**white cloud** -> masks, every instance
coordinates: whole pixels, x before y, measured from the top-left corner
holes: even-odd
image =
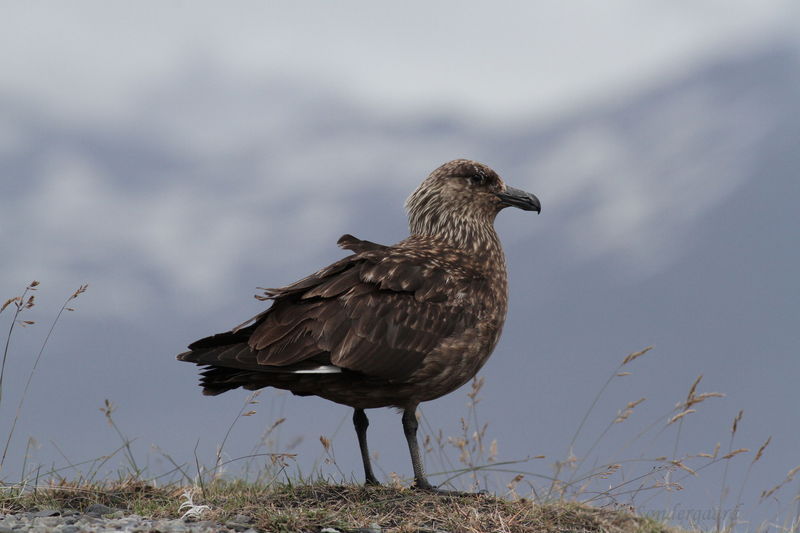
[[[491,118],[507,118],[527,114],[548,114],[612,91],[626,90],[701,61],[717,51],[745,46],[752,40],[798,30],[798,9],[792,0],[751,0],[732,3],[718,0],[640,2],[627,0],[612,3],[582,2],[405,2],[397,5],[377,4],[364,0],[345,4],[325,2],[238,2],[235,7],[211,2],[138,2],[133,4],[86,0],[68,3],[24,2],[7,4],[0,25],[0,47],[8,52],[0,60],[4,89],[33,96],[62,113],[100,119],[134,110],[136,98],[147,87],[158,86],[188,61],[215,63],[229,72],[256,81],[282,74],[302,77],[320,85],[348,92],[361,102],[384,109],[456,111]]]

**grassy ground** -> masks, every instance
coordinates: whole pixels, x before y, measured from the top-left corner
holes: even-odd
[[[250,525],[262,530],[281,532],[319,531],[325,527],[334,527],[343,531],[379,526],[383,532],[447,531],[452,532],[504,532],[513,533],[579,531],[584,532],[678,532],[649,518],[638,517],[625,511],[600,509],[572,502],[537,504],[525,499],[510,501],[487,495],[459,493],[446,495],[383,486],[373,487],[322,484],[261,486],[239,482],[219,482],[205,488],[205,496],[198,490],[175,485],[161,488],[140,482],[124,482],[111,485],[80,485],[65,483],[34,491],[7,490],[0,492],[0,508],[4,513],[49,508],[81,510],[94,503],[100,503],[149,517],[160,518],[179,518],[189,506],[179,511],[180,504],[191,498],[194,506],[207,505],[208,509],[200,512],[198,518],[226,523],[238,514],[252,518]]]

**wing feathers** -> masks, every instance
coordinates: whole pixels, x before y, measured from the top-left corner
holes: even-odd
[[[353,269],[349,269],[319,284],[303,294],[301,299],[308,299],[316,297],[331,298],[340,294],[353,287],[359,280],[359,272]]]
[[[474,307],[464,302],[463,290],[480,291],[485,280],[465,252],[433,246],[425,242],[414,248],[411,242],[393,247],[387,247],[345,235],[340,239],[339,245],[355,253],[287,287],[266,290],[267,297],[274,300],[272,307],[255,318],[255,323],[234,333],[225,333],[197,341],[180,358],[202,364],[241,369],[273,371],[279,368],[343,368],[391,380],[404,380],[421,365],[425,357],[458,329],[477,325],[478,317]]]

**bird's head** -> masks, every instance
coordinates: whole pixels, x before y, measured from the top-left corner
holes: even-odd
[[[497,214],[503,209],[510,206],[530,211],[540,212],[541,208],[539,200],[532,194],[507,186],[496,172],[482,163],[464,159],[457,159],[444,164],[432,172],[411,195],[406,202],[410,227],[412,234],[467,237],[478,228],[484,227],[490,229]]]

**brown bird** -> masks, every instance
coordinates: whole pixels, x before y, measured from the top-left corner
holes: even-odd
[[[393,407],[403,409],[402,424],[410,451],[416,488],[433,489],[426,478],[418,447],[416,408],[422,402],[439,398],[469,381],[488,359],[499,339],[507,311],[507,275],[504,255],[493,225],[496,215],[507,206],[540,212],[540,201],[532,194],[507,186],[496,172],[481,163],[462,159],[449,162],[434,170],[406,201],[411,236],[390,247],[344,235],[337,244],[354,253],[291,285],[276,289],[266,289],[263,298],[273,300],[271,307],[231,331],[195,341],[177,359],[205,366],[201,380],[204,395],[214,395],[240,387],[250,390],[271,386],[302,396],[314,395],[354,408],[353,421],[359,443],[367,484],[378,484],[371,467],[367,443],[368,420],[364,408]]]

